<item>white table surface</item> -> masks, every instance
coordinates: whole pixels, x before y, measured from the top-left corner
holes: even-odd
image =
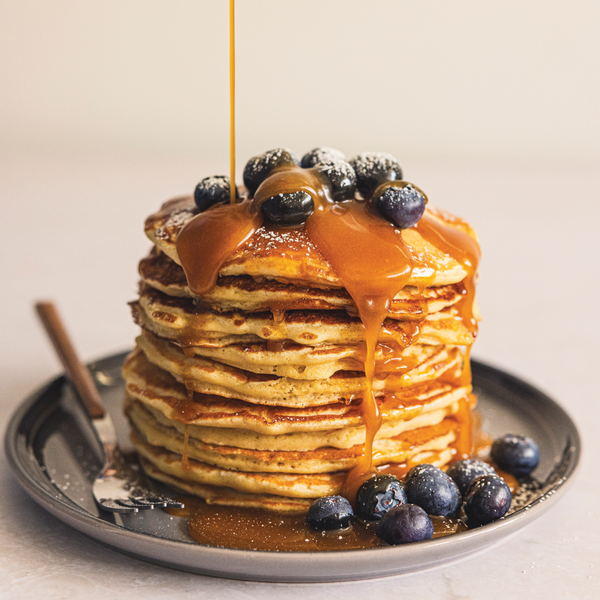
[[[406,166],[406,177],[427,191],[431,203],[466,217],[478,230],[483,252],[478,300],[484,317],[474,356],[515,373],[553,396],[577,422],[585,447],[578,479],[563,499],[521,533],[482,555],[425,573],[348,584],[290,585],[231,581],[200,576],[151,565],[120,554],[69,528],[32,501],[17,483],[3,459],[0,472],[0,598],[110,598],[130,599],[180,598],[241,599],[262,597],[331,599],[436,598],[511,598],[580,599],[600,597],[600,477],[596,463],[600,452],[598,387],[600,358],[600,326],[597,311],[600,288],[600,175],[595,165],[490,163],[484,164],[442,164],[431,161]],[[138,159],[0,157],[1,259],[3,332],[0,338],[0,421],[3,431],[12,413],[27,394],[61,370],[33,316],[32,302],[43,297],[57,300],[83,359],[90,360],[130,347],[136,332],[125,303],[136,296],[136,263],[149,246],[142,233],[142,220],[166,198],[191,191],[198,179],[211,173],[211,165],[197,157]]]

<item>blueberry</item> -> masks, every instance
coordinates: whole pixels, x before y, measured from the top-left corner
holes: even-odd
[[[318,147],[305,154],[301,160],[301,166],[304,168],[312,168],[321,162],[338,161],[345,161],[346,159],[345,155],[340,151],[336,149],[328,147]]]
[[[359,155],[351,160],[350,163],[356,172],[358,190],[365,198],[369,197],[380,184],[391,181],[402,180],[402,170],[398,162],[392,155],[385,153],[366,152]]]
[[[277,148],[254,157],[249,160],[244,169],[243,178],[244,183],[250,194],[253,196],[257,189],[273,170],[281,167],[299,165],[298,160],[292,152],[284,148]]]
[[[318,163],[315,168],[320,173],[324,176],[329,184],[332,199],[337,202],[347,200],[354,198],[356,187],[356,176],[354,170],[349,163],[342,160],[331,160]]]
[[[464,509],[467,516],[469,526],[478,526],[493,522],[505,515],[509,508],[511,503],[511,493],[509,488],[505,481],[497,475],[482,475],[478,477],[472,482],[467,491],[465,498]]]
[[[205,178],[197,184],[194,193],[194,199],[198,209],[202,212],[217,203],[226,203],[230,202],[230,179],[226,176],[210,176]]]
[[[389,475],[376,475],[363,483],[358,490],[356,497],[356,507],[357,515],[362,519],[366,521],[372,521],[381,519],[389,510],[407,502],[406,494],[403,485],[396,477]]]
[[[538,465],[540,458],[540,453],[539,448],[535,441],[528,436],[508,434],[494,441],[491,450],[491,457],[496,464],[502,469],[516,477],[519,477],[530,474]]]
[[[430,464],[422,464],[414,467],[408,472],[405,482],[406,495],[409,503],[416,504],[425,510],[428,514],[447,517],[453,517],[457,515],[461,504],[461,494],[455,482],[440,469]]]
[[[427,197],[417,188],[410,183],[402,182],[397,184],[388,186],[373,199],[374,203],[380,213],[389,221],[401,229],[406,229],[413,226],[419,221],[423,214],[427,203]]]
[[[464,496],[469,486],[474,479],[482,475],[496,474],[494,468],[489,464],[480,460],[470,459],[465,459],[454,463],[446,470],[446,474],[456,483],[459,489],[460,493]]]
[[[433,534],[434,528],[431,519],[425,511],[418,506],[411,504],[404,504],[392,509],[386,513],[377,525],[376,534],[379,538],[392,545],[423,541],[431,539]]]
[[[307,514],[307,524],[312,528],[320,531],[327,530],[342,529],[350,526],[353,515],[353,511],[349,501],[340,496],[332,496],[316,499],[310,507]]]
[[[288,193],[281,193],[266,199],[261,205],[261,210],[266,220],[278,225],[299,225],[305,222],[308,217],[314,212],[314,202],[311,196],[307,192],[300,191]]]

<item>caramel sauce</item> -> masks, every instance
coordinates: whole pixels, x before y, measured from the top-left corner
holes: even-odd
[[[495,470],[498,476],[502,478],[506,483],[510,490],[513,495],[515,494],[519,487],[518,481],[514,476],[499,468],[493,461],[489,461],[492,466]]]
[[[402,352],[406,347],[404,340],[402,345],[393,340],[383,342],[379,342],[376,348],[375,367],[374,376],[378,379],[384,379],[391,374],[400,375],[407,373],[418,365],[419,361],[417,357],[413,356],[403,356]],[[358,357],[362,365],[366,364],[367,358],[366,347],[362,347],[358,353]]]
[[[464,268],[467,274],[463,281],[462,299],[456,305],[459,312],[459,316],[474,338],[477,333],[477,321],[474,315],[473,306],[474,306],[475,282],[480,255],[480,249],[478,243],[470,236],[460,229],[447,226],[426,212],[414,227],[421,236],[435,247],[449,255]],[[470,385],[471,381],[470,352],[470,345],[465,348],[462,373],[459,379],[459,385]]]
[[[253,206],[252,202],[247,200],[236,204],[216,205],[192,218],[178,235],[176,244],[178,255],[184,269],[190,289],[196,294],[201,295],[206,293],[214,287],[222,264],[240,246],[253,235],[262,224],[262,215]]]
[[[459,400],[459,407],[454,416],[456,420],[460,423],[458,430],[458,436],[452,446],[454,452],[452,462],[469,458],[473,452],[472,420],[470,402],[463,398]]]
[[[274,303],[272,303],[269,307],[272,314],[273,320],[275,325],[281,325],[285,321],[286,309],[284,306],[280,306]]]
[[[397,321],[389,320],[384,322],[380,331],[380,335],[382,334],[387,338],[397,339],[399,338],[403,348],[406,348],[414,343],[418,338],[420,334],[420,325],[426,316],[425,314],[417,320],[409,321]]]
[[[301,514],[278,514],[253,508],[222,506],[211,504],[194,497],[177,498],[186,505],[184,509],[166,509],[173,516],[189,518],[188,530],[191,536],[198,542],[205,545],[238,549],[288,552],[325,551],[361,549],[388,546],[376,537],[376,523],[365,523],[356,519],[350,527],[344,530],[325,532],[316,531],[307,526],[305,516]],[[467,529],[463,522],[459,520],[433,516],[434,538],[450,535]]]
[[[474,336],[477,331],[477,323],[473,311],[475,278],[480,257],[480,249],[476,240],[458,228],[450,227],[426,212],[414,227],[421,236],[432,245],[450,256],[464,268],[467,274],[463,282],[463,295],[458,305],[462,321]]]
[[[389,463],[382,465],[378,466],[377,471],[381,474],[387,474],[392,475],[399,479],[399,480],[403,480],[410,469],[414,466],[408,462],[404,462],[400,463]]]
[[[486,454],[489,454],[489,451],[493,442],[493,438],[483,430],[482,423],[482,419],[479,411],[475,410],[471,413],[472,425],[473,451],[473,457],[479,458],[480,457],[484,458]],[[477,398],[472,394],[472,398],[475,399]]]
[[[430,516],[434,527],[433,539],[469,530],[467,526],[461,519],[453,519],[437,516]]]

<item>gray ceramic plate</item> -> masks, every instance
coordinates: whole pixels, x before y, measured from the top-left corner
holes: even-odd
[[[516,500],[518,510],[497,522],[471,531],[412,545],[361,550],[309,553],[246,551],[203,546],[193,541],[187,533],[187,520],[170,516],[163,510],[144,511],[137,515],[116,516],[98,511],[91,493],[91,483],[101,464],[101,450],[78,402],[63,378],[56,379],[27,399],[11,419],[5,438],[6,453],[14,473],[25,490],[43,507],[70,526],[119,551],[161,565],[212,576],[272,582],[323,582],[374,578],[422,570],[456,561],[489,548],[505,539],[545,512],[567,488],[578,463],[580,452],[580,438],[573,422],[555,402],[530,385],[498,369],[474,361],[473,374],[485,431],[495,437],[508,432],[530,435],[539,443],[542,460],[535,474],[538,483],[521,488],[525,491]],[[121,409],[123,390],[120,369],[125,354],[105,358],[90,365],[106,404],[116,423],[120,438],[126,445],[127,431]]]

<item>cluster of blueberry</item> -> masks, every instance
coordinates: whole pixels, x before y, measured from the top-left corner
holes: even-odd
[[[291,151],[280,147],[250,159],[245,167],[243,175],[244,185],[252,198],[260,186],[274,170],[283,168],[298,167],[316,171],[327,188],[330,199],[335,202],[342,202],[354,199],[357,191],[386,219],[399,229],[406,229],[417,223],[424,212],[427,199],[424,193],[415,186],[402,180],[402,169],[394,157],[385,153],[364,152],[347,162],[344,153],[332,148],[320,147],[310,151],[299,161]],[[267,221],[279,225],[301,225],[315,211],[314,200],[305,190],[276,194],[261,201],[260,209]],[[203,211],[215,204],[230,202],[230,182],[227,176],[212,176],[204,179],[196,186],[194,197],[199,210]]]
[[[452,518],[462,516],[461,508],[470,528],[490,523],[504,516],[510,507],[512,496],[508,486],[489,463],[478,460],[466,459],[453,463],[445,472],[430,464],[420,464],[411,469],[402,483],[392,475],[377,475],[364,482],[357,492],[355,507],[357,517],[367,522],[377,522],[376,534],[379,538],[392,545],[428,540],[433,536],[434,528],[430,515]],[[492,446],[491,456],[498,467],[516,477],[528,476],[539,464],[539,449],[535,441],[525,436],[507,435],[496,440]],[[348,528],[355,516],[350,501],[340,496],[318,498],[311,506],[307,515],[307,524],[314,529],[321,531]]]

